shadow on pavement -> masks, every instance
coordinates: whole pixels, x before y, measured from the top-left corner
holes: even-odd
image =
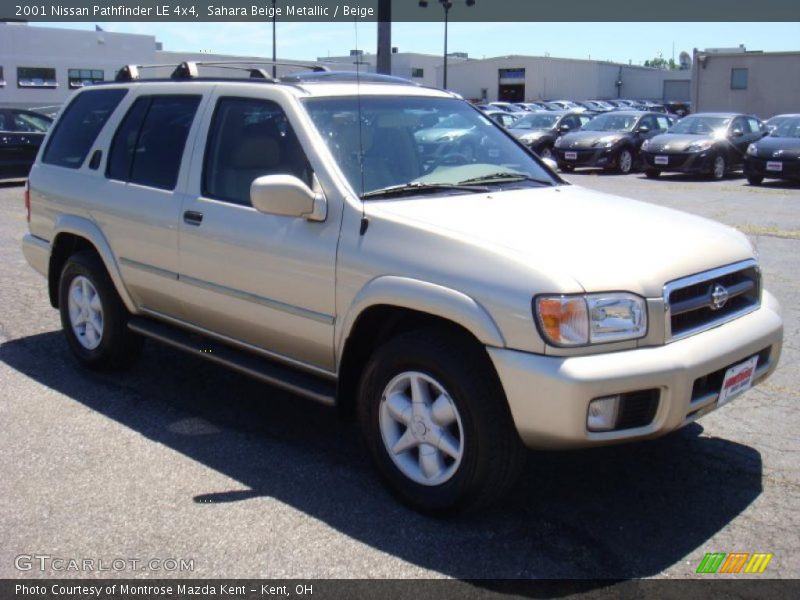
[[[707,541],[751,504],[761,494],[762,460],[757,450],[731,441],[700,436],[703,428],[696,424],[658,441],[584,451],[531,453],[523,481],[512,496],[484,514],[439,521],[421,516],[397,504],[383,488],[364,457],[355,424],[337,419],[334,411],[278,391],[193,357],[148,343],[142,360],[125,373],[97,374],[83,371],[72,361],[59,331],[9,341],[0,347],[0,359],[14,369],[141,434],[240,482],[247,490],[199,489],[186,503],[237,502],[260,496],[274,497],[358,541],[419,566],[456,578],[635,578],[655,575],[686,557],[697,561],[707,549]],[[262,526],[254,514],[253,529]]]

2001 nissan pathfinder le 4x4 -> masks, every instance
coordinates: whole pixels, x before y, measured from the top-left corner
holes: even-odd
[[[372,76],[313,72],[275,80],[250,65],[251,79],[197,78],[198,64],[181,64],[171,80],[138,80],[135,66],[122,70],[121,81],[77,91],[61,114],[31,172],[27,199],[30,229],[22,244],[27,261],[47,278],[51,303],[60,310],[65,335],[78,361],[91,368],[115,367],[132,358],[147,336],[357,415],[378,471],[398,497],[421,511],[440,513],[484,505],[510,487],[525,449],[584,447],[651,438],[676,430],[766,378],[777,367],[782,341],[782,322],[775,298],[764,290],[755,251],[745,236],[721,224],[679,212],[568,185],[532,153],[470,105],[448,93]],[[417,134],[442,121],[457,122],[468,134],[431,142]]]

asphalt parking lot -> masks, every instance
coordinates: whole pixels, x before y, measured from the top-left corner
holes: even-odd
[[[25,225],[21,186],[0,187],[0,426],[3,447],[0,462],[0,578],[56,576],[110,576],[116,572],[18,571],[15,556],[35,554],[66,558],[194,559],[194,571],[125,570],[119,576],[268,577],[340,577],[573,578],[690,577],[706,552],[773,552],[766,577],[800,577],[800,409],[800,185],[777,184],[751,188],[741,177],[714,182],[670,174],[652,182],[640,174],[618,176],[578,172],[567,177],[572,183],[685,210],[741,228],[757,241],[767,286],[784,305],[785,347],[779,370],[768,382],[676,434],[652,442],[586,451],[531,454],[525,477],[513,496],[484,514],[444,521],[422,517],[398,505],[378,482],[362,452],[354,423],[338,421],[330,410],[264,386],[190,356],[148,343],[143,359],[126,373],[100,375],[79,370],[61,337],[58,313],[49,306],[44,280],[28,267],[19,249]]]

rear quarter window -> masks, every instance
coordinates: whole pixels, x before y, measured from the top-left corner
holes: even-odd
[[[94,90],[81,93],[68,105],[55,127],[43,155],[42,161],[47,164],[76,169],[82,165],[92,145],[111,114],[128,91],[124,89],[106,89],[104,90]]]

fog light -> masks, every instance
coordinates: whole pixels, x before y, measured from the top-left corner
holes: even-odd
[[[609,431],[614,429],[616,422],[620,401],[620,395],[598,398],[591,401],[588,408],[587,421],[587,429],[591,431]]]

